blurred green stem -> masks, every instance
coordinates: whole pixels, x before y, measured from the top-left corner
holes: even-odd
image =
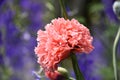
[[[64,0],[59,0],[61,8],[62,14],[65,19],[68,19],[68,15],[64,5],[64,1],[63,3]]]
[[[120,26],[117,33],[117,34],[114,41],[113,48],[113,64],[114,72],[115,80],[119,80],[118,79],[117,66],[117,47],[120,36]]]
[[[84,78],[79,68],[79,67],[76,56],[74,53],[71,53],[70,57],[71,57],[73,68],[75,73],[76,79],[77,80],[84,80]],[[68,19],[68,15],[64,5],[64,1],[63,3],[64,0],[59,0],[61,8],[62,14],[65,19]]]
[[[76,79],[77,80],[85,80],[79,68],[79,67],[76,56],[73,52],[71,55],[71,56],[73,68],[75,73]]]

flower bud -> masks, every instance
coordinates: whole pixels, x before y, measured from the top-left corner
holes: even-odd
[[[52,72],[49,71],[45,72],[45,75],[51,80],[66,80],[65,76],[63,76],[60,72],[56,71]]]
[[[113,10],[117,17],[120,19],[120,1],[115,1],[113,5]]]
[[[51,72],[48,71],[46,72],[45,73],[48,78],[52,80],[67,80],[67,79],[71,80],[74,80],[71,78],[69,79],[69,78],[68,72],[65,68],[59,67],[58,67],[57,71]]]
[[[65,68],[59,67],[58,68],[58,72],[60,72],[63,76],[68,77],[68,72]]]

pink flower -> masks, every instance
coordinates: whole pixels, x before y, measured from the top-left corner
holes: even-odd
[[[56,74],[57,66],[58,68],[57,64],[62,60],[66,58],[70,55],[70,52],[88,53],[92,51],[93,49],[92,42],[93,38],[91,36],[88,28],[78,22],[77,20],[73,19],[70,21],[71,20],[66,20],[63,18],[57,18],[59,19],[55,19],[51,21],[51,23],[46,25],[45,27],[45,31],[39,30],[37,34],[38,34],[37,38],[38,44],[36,48],[35,49],[35,53],[37,54],[38,58],[38,63],[42,66],[45,71],[45,72],[49,78],[51,78],[53,80],[51,76],[48,76],[50,75],[50,72],[52,76],[52,74]],[[49,73],[49,75],[47,74]]]

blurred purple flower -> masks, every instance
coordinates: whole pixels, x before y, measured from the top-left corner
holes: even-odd
[[[0,7],[2,5],[5,0],[0,0]]]
[[[0,52],[0,64],[4,65],[3,62],[7,63],[5,65],[6,67],[11,69],[12,72],[10,73],[11,75],[9,79],[10,80],[32,80],[35,78],[33,77],[32,76],[32,72],[31,72],[36,66],[37,65],[34,53],[34,48],[36,45],[35,35],[32,34],[35,33],[36,33],[37,29],[39,29],[42,24],[41,20],[42,14],[42,9],[40,1],[38,3],[38,1],[33,3],[33,1],[19,0],[22,2],[28,5],[20,5],[20,4],[17,6],[22,6],[23,12],[21,10],[21,14],[22,13],[26,12],[28,16],[27,19],[31,20],[30,21],[30,25],[29,23],[25,23],[27,24],[27,28],[26,26],[25,29],[23,25],[24,30],[23,31],[18,27],[14,21],[14,18],[15,20],[17,14],[16,14],[15,10],[12,10],[11,7],[5,8],[4,11],[1,7],[0,10],[0,43],[0,47],[1,45],[4,48],[5,52],[3,53]],[[5,4],[8,6],[9,6],[7,1]],[[10,2],[13,3],[14,3],[15,0],[14,0]],[[2,42],[3,40],[1,39],[4,39],[4,43]],[[5,57],[3,57],[2,53],[3,55],[4,53]],[[0,75],[1,79],[3,78]],[[5,31],[2,31],[3,30]],[[2,37],[4,38],[1,38]],[[1,47],[0,48],[1,50]]]
[[[118,19],[114,13],[113,10],[112,6],[115,0],[101,0],[104,6],[106,15],[107,15],[109,19],[113,21],[118,22]]]
[[[28,0],[30,1],[24,0],[20,0],[20,4],[22,8],[22,9],[29,10],[32,3],[32,1]]]
[[[6,27],[4,26],[8,27],[10,24],[11,26],[11,24],[13,21],[13,17],[15,13],[11,10],[8,8],[7,10],[3,11],[0,9],[0,12],[3,12],[1,13],[0,14],[0,27]]]
[[[88,55],[84,54],[81,55],[77,58],[79,58],[78,63],[79,61],[80,68],[83,73],[83,75],[84,75],[86,80],[102,80],[102,77],[100,73],[100,69],[104,67],[105,66],[105,62],[102,56],[102,54],[104,51],[104,47],[101,42],[100,40],[96,39],[95,38],[93,44],[95,48],[92,52],[92,53]]]
[[[2,44],[2,33],[0,29],[0,47]]]
[[[22,0],[20,1],[20,5],[22,8],[23,13],[24,12],[29,11],[27,12],[28,14],[28,19],[30,20],[29,29],[31,31],[32,31],[36,32],[40,27],[43,22],[42,19],[43,13],[43,9],[44,11],[42,3],[39,2],[41,1],[34,0],[36,1],[32,0],[30,1]]]
[[[0,52],[0,65],[3,66],[4,65],[4,61],[3,56]]]

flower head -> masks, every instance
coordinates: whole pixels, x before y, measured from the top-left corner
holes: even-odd
[[[119,19],[120,19],[120,1],[115,1],[113,5],[113,10],[115,14],[116,14]]]
[[[37,38],[38,44],[36,48],[35,49],[35,53],[37,54],[38,58],[38,63],[40,63],[40,64],[43,68],[47,74],[47,75],[50,79],[52,77],[48,76],[48,73],[52,75],[54,72],[56,75],[57,66],[58,68],[57,64],[62,60],[66,58],[70,55],[70,52],[89,53],[93,48],[92,44],[91,44],[93,39],[90,34],[89,29],[85,27],[85,26],[81,24],[76,20],[74,19],[70,20],[66,20],[63,18],[57,18],[59,19],[55,19],[51,21],[51,23],[46,25],[45,27],[45,31],[39,30],[37,34],[38,34]]]

